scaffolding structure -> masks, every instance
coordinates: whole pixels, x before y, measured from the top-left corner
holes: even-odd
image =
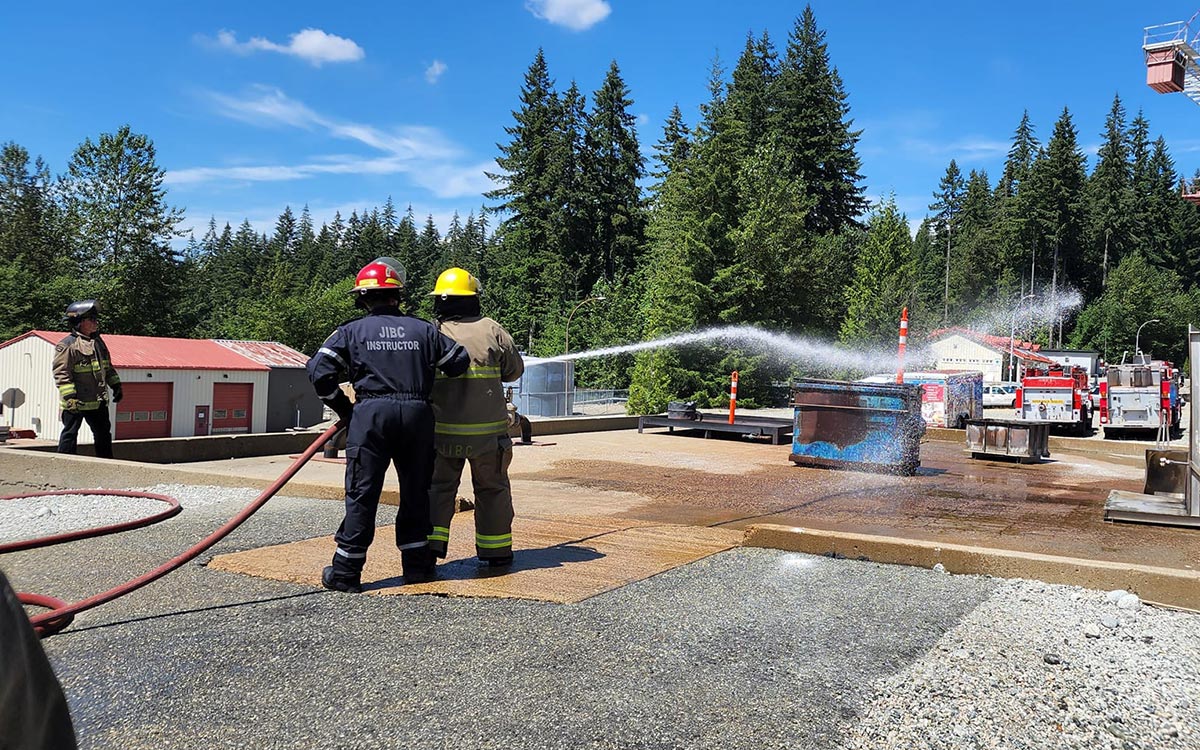
[[[1200,67],[1197,63],[1197,50],[1200,46],[1200,11],[1187,21],[1179,21],[1144,28],[1143,48],[1147,67],[1147,84],[1160,93],[1183,93],[1194,102],[1200,105]]]
[[[1158,93],[1183,93],[1195,103],[1200,104],[1200,66],[1197,62],[1197,51],[1200,47],[1200,10],[1187,21],[1178,21],[1144,28],[1143,47],[1147,69],[1147,84]],[[1182,179],[1180,188],[1183,199],[1200,206],[1200,181]]]

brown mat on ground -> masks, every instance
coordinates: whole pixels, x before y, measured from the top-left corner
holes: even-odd
[[[382,595],[415,594],[516,598],[571,604],[739,545],[742,531],[590,517],[520,518],[514,520],[514,566],[499,573],[478,566],[475,556],[473,513],[468,512],[455,515],[448,558],[438,566],[438,580],[424,584],[404,585],[400,577],[401,565],[392,527],[379,527],[363,574],[364,592]],[[331,535],[297,542],[217,556],[208,565],[215,569],[319,587],[321,568],[329,564],[335,545]]]

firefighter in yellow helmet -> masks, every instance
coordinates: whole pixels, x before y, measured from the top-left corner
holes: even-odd
[[[512,565],[512,529],[513,509],[508,470],[512,456],[512,442],[508,435],[508,416],[502,383],[517,380],[524,371],[524,363],[510,334],[497,322],[481,315],[478,280],[463,268],[449,268],[438,277],[433,291],[435,319],[439,330],[465,348],[471,359],[470,369],[459,377],[436,377],[432,397],[435,419],[435,442],[437,453],[430,491],[432,530],[429,546],[439,558],[446,555],[457,492],[465,462],[470,461],[475,500],[476,552],[481,565],[496,568]]]

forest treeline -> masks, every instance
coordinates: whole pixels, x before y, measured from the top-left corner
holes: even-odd
[[[60,328],[63,308],[74,298],[102,299],[106,330],[129,334],[276,340],[310,353],[336,324],[355,315],[348,291],[357,268],[379,255],[397,256],[407,267],[406,307],[428,317],[433,279],[447,266],[467,267],[483,281],[485,311],[507,326],[524,350],[537,356],[561,355],[569,337],[571,351],[639,341],[712,326],[746,324],[860,348],[894,346],[900,309],[909,307],[913,339],[940,328],[987,320],[995,333],[1008,336],[1012,312],[1031,293],[1044,302],[1081,294],[1083,305],[1017,332],[1044,344],[1098,349],[1108,359],[1131,349],[1140,323],[1160,319],[1140,333],[1142,349],[1183,362],[1188,323],[1200,323],[1200,208],[1184,200],[1169,149],[1140,112],[1130,118],[1118,96],[1113,99],[1090,170],[1071,112],[1064,109],[1045,137],[1025,113],[1017,121],[1002,172],[994,177],[949,163],[916,233],[891,197],[872,206],[865,197],[850,102],[811,9],[804,9],[780,50],[767,33],[751,34],[731,71],[715,60],[708,74],[709,97],[690,124],[676,106],[646,162],[628,89],[614,60],[599,88],[587,96],[574,82],[559,88],[540,50],[526,71],[513,116],[498,147],[495,189],[464,219],[457,213],[445,231],[391,200],[315,227],[307,209],[284,208],[271,232],[210,221],[205,232],[182,238],[183,212],[171,205],[151,138],[125,127],[81,143],[60,175],[17,143],[3,144],[0,159],[0,341],[34,328]],[[660,349],[577,362],[580,387],[630,388],[630,411],[657,411],[677,397],[721,405],[731,369],[741,373],[739,399],[748,406],[766,401],[771,382],[807,373],[765,352],[733,346]]]

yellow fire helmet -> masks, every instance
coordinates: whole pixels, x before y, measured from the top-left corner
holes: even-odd
[[[429,296],[476,296],[481,288],[478,279],[464,269],[453,267],[441,273],[436,282],[435,287]]]

